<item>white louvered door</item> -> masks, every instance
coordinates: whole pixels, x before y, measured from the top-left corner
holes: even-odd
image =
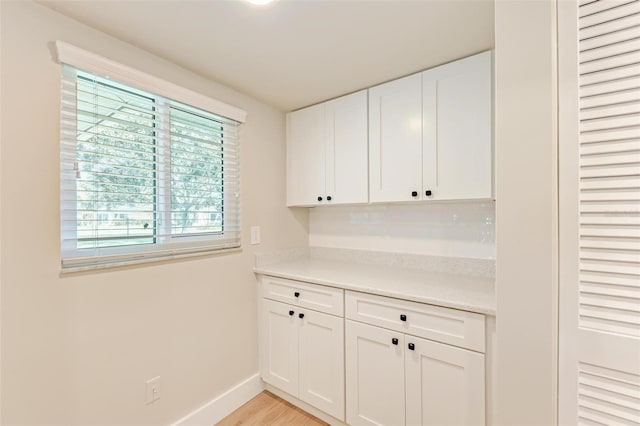
[[[640,0],[558,1],[559,43],[559,108],[560,260],[559,425],[640,425]]]

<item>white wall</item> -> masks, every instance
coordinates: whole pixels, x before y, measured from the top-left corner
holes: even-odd
[[[398,252],[424,255],[466,257],[488,259],[495,259],[495,223],[493,202],[466,202],[462,203],[418,203],[399,205],[378,205],[345,207],[337,206],[310,208],[309,221],[309,242],[310,246],[345,248],[349,249]]]
[[[307,244],[307,213],[305,209],[290,210],[285,207],[284,113],[223,86],[204,79],[170,63],[31,2],[1,2],[1,20],[2,91],[1,98],[1,202],[2,358],[2,424],[137,424],[169,424],[257,371],[256,281],[251,271],[254,252]],[[247,110],[248,119],[242,130],[242,190],[243,252],[60,277],[58,177],[59,150],[58,139],[60,71],[50,52],[52,41],[60,39]],[[160,401],[145,406],[145,380],[158,375],[162,378]],[[249,246],[247,227],[261,224],[263,245]]]
[[[0,195],[0,424],[2,424],[2,374],[1,370],[2,362],[2,316],[1,312],[2,300],[2,229],[2,198]],[[2,104],[0,101],[0,130],[2,127]],[[0,166],[2,163],[2,148],[1,137],[0,140]],[[2,93],[2,77],[0,71],[0,94]],[[2,7],[0,7],[0,28],[1,30],[2,14]],[[2,187],[2,174],[0,171],[0,190]],[[0,53],[0,70],[2,69],[2,56]]]
[[[497,163],[496,174],[497,314],[497,357],[496,378],[497,402],[496,425],[553,425],[556,421],[557,293],[557,219],[556,46],[555,1],[516,1],[498,0],[495,9],[496,130],[495,134]]]

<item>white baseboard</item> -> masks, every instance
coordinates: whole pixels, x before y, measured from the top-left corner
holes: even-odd
[[[171,425],[172,426],[210,426],[214,425],[225,417],[250,400],[264,390],[264,386],[259,374],[260,373],[256,373],[222,394],[211,400]]]

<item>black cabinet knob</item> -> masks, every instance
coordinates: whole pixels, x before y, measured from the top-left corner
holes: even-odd
[[[320,201],[318,202],[322,201],[323,198],[320,196],[318,196],[317,199],[317,201]]]
[[[296,298],[300,296],[300,293],[298,292],[294,292],[294,295]]]
[[[304,314],[302,313],[300,313],[299,316],[300,319],[304,318]]]
[[[407,321],[407,319],[406,315],[402,314],[400,316],[400,320],[403,321]]]
[[[392,344],[394,345],[398,345],[398,339],[396,338],[392,338]]]
[[[408,349],[411,350],[415,350],[415,345],[413,343],[409,343],[408,345]]]
[[[417,197],[418,193],[417,191],[412,191],[411,195],[413,196],[411,197]]]
[[[425,193],[426,196],[430,196],[432,195],[432,191],[430,190],[426,190]]]
[[[331,201],[332,199],[332,197],[331,196],[327,196],[327,201]]]
[[[294,311],[292,310],[290,310],[289,313],[290,316],[293,316],[294,315]]]

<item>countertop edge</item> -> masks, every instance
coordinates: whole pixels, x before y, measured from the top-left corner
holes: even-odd
[[[364,287],[350,284],[346,282],[321,279],[315,277],[278,271],[268,268],[258,267],[254,267],[253,272],[257,274],[289,279],[348,290],[389,297],[393,298],[455,309],[495,317],[496,313],[495,308],[491,308],[475,305],[455,302],[455,301],[411,295],[368,287]]]

